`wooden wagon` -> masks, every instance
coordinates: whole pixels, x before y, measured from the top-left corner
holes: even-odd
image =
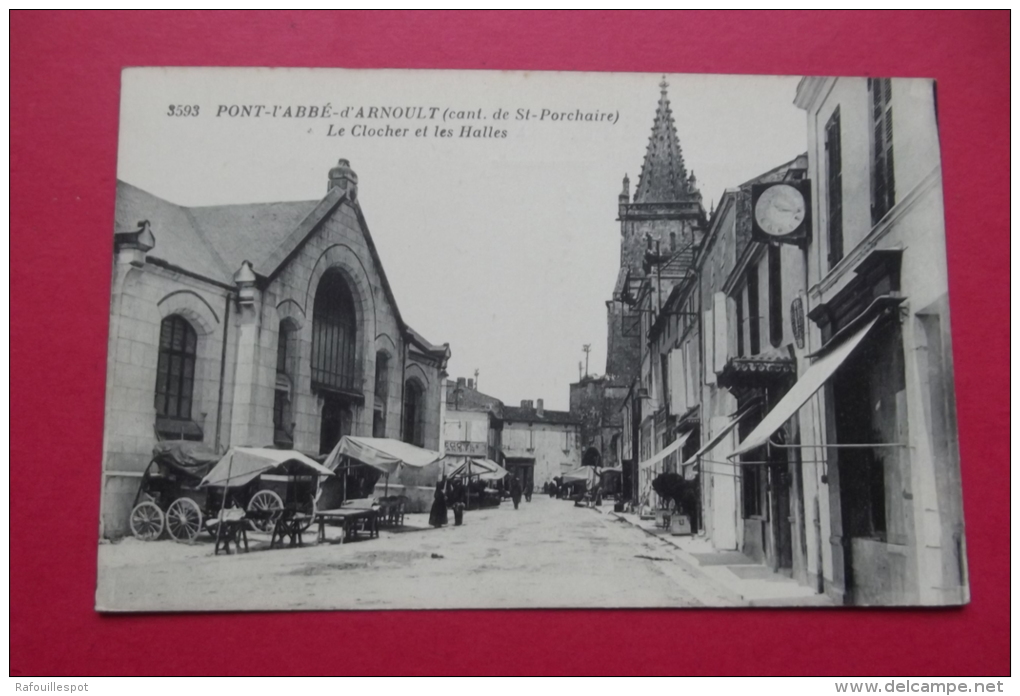
[[[245,511],[246,523],[254,530],[269,532],[285,510],[296,510],[308,516],[309,524],[313,516],[319,477],[333,474],[297,451],[256,448],[233,448],[224,455],[218,455],[202,448],[200,444],[182,441],[156,443],[151,461],[145,472],[130,515],[129,525],[134,536],[143,540],[158,540],[164,532],[177,541],[193,541],[203,530],[215,536],[220,510],[241,509]]]

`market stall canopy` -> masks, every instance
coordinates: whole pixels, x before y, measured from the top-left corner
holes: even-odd
[[[201,481],[200,486],[241,487],[259,476],[288,463],[296,463],[320,475],[332,476],[333,472],[300,452],[289,450],[262,448],[235,447],[230,449]]]
[[[508,474],[507,470],[492,460],[469,458],[447,474],[447,478],[457,478],[471,476],[477,476],[483,480],[500,480]]]
[[[588,481],[591,477],[593,471],[591,467],[582,467],[563,473],[560,477],[563,482],[567,482]]]
[[[678,450],[685,444],[691,435],[691,431],[687,431],[667,446],[655,454],[647,460],[640,462],[638,466],[639,470],[643,470],[652,466]]]
[[[157,442],[153,449],[153,459],[188,476],[200,479],[205,476],[219,459],[220,455],[204,448],[203,444],[199,442],[177,440]]]
[[[440,453],[394,439],[348,436],[343,436],[324,462],[324,466],[331,471],[337,471],[343,457],[348,457],[368,466],[372,467],[388,475],[394,473],[402,466],[417,468],[423,468],[443,458]]]
[[[803,406],[814,393],[818,391],[843,363],[877,323],[880,317],[876,317],[860,328],[847,339],[815,361],[804,373],[793,386],[766,415],[750,434],[739,444],[730,457],[741,455],[765,444],[773,433],[777,430]]]

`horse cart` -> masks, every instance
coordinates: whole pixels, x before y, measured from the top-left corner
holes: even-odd
[[[232,448],[224,455],[213,454],[190,441],[157,442],[151,460],[144,474],[129,520],[130,528],[134,536],[143,540],[156,540],[165,532],[177,541],[191,541],[204,531],[215,537],[221,510],[243,510],[246,523],[252,530],[270,532],[281,515],[295,511],[310,524],[314,514],[319,477],[333,475],[330,471],[297,451],[256,448]]]

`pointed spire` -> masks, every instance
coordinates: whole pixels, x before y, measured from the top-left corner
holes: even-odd
[[[634,196],[634,203],[665,202],[679,201],[695,181],[688,178],[670,106],[667,90],[669,85],[664,76],[659,84],[660,96],[644,161]]]

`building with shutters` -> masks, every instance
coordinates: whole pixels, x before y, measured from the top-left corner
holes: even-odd
[[[443,450],[450,461],[446,468],[450,470],[455,469],[463,458],[480,458],[502,463],[503,402],[479,391],[473,379],[460,377],[455,382],[447,381],[443,428]]]
[[[345,159],[329,172],[324,198],[307,201],[199,207],[180,206],[119,181],[116,208],[103,464],[102,534],[115,537],[126,532],[129,511],[156,439],[186,439],[220,452],[232,445],[273,446],[314,454],[328,452],[343,434],[397,438],[431,449],[439,448],[445,367],[450,356],[449,345],[434,345],[408,326],[400,312],[357,197],[358,178]]]
[[[799,182],[807,176],[807,156],[802,155],[723,193],[697,260],[703,366],[699,403],[701,445],[685,462],[699,477],[707,534],[716,548],[737,550],[754,560],[806,582],[806,541],[799,450],[770,450],[767,456],[759,452],[737,459],[730,457],[742,434],[749,433],[796,380],[796,358],[804,343],[797,340],[790,309],[803,294],[804,272],[801,250],[791,246],[758,241],[752,237],[752,188],[758,184]],[[786,424],[788,441],[796,439],[796,418]]]
[[[543,399],[522,401],[519,407],[503,406],[503,465],[511,475],[516,476],[525,488],[530,485],[538,492],[555,477],[577,468],[582,465],[581,422],[572,412],[545,409]]]
[[[804,78],[794,101],[807,114],[807,153],[725,192],[704,228],[691,222],[692,257],[673,272],[679,258],[665,252],[655,224],[644,228],[645,249],[640,269],[628,264],[627,225],[649,224],[633,217],[625,182],[620,215],[624,230],[618,316],[629,319],[610,339],[635,333],[638,371],[622,401],[622,459],[635,464],[633,504],[657,505],[650,481],[663,471],[677,471],[700,487],[693,524],[718,550],[735,550],[842,603],[862,605],[957,604],[969,599],[954,396],[941,176],[934,84],[929,80]],[[754,234],[754,191],[768,185],[809,186],[805,237],[764,239]],[[670,132],[655,128],[642,178],[669,170],[647,164],[673,150],[654,146]],[[655,123],[667,112],[664,92]],[[633,355],[617,349],[614,360]]]
[[[808,128],[808,176],[813,183],[811,240],[803,251],[784,247],[800,257],[806,287],[790,309],[795,326],[803,323],[803,349],[796,349],[797,379],[750,432],[744,432],[734,453],[745,458],[783,448],[802,457],[806,569],[809,581],[838,601],[853,604],[958,604],[969,599],[953,379],[943,201],[934,81],[916,79],[810,78],[800,82],[794,103],[806,112]]]

